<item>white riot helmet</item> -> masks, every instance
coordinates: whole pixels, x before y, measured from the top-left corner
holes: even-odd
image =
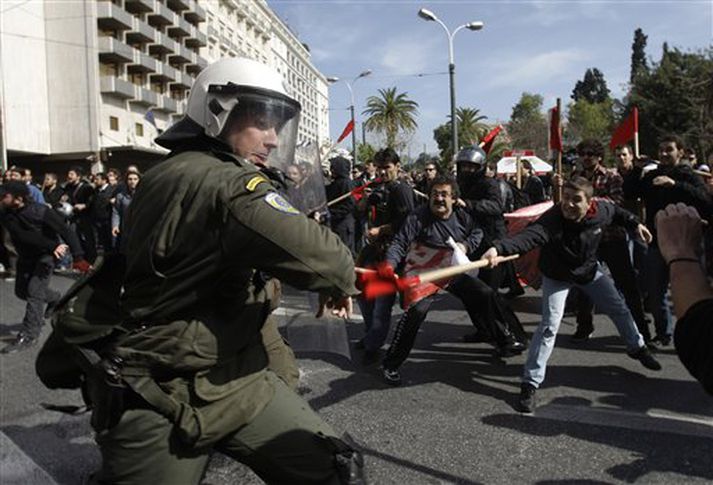
[[[204,69],[197,77],[191,90],[187,104],[187,117],[202,127],[206,136],[219,139],[228,125],[228,120],[239,122],[243,117],[254,126],[265,129],[274,128],[278,138],[277,148],[272,150],[267,163],[282,168],[293,159],[298,125],[301,108],[300,104],[288,94],[281,76],[272,68],[254,60],[243,58],[228,58],[215,62]]]
[[[56,211],[65,218],[68,219],[72,218],[73,212],[73,206],[67,202],[60,202],[56,208]]]

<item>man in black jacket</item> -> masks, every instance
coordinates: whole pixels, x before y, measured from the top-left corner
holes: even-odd
[[[73,221],[76,232],[86,258],[89,262],[93,263],[97,255],[95,234],[92,222],[90,209],[92,205],[95,193],[91,185],[86,181],[82,179],[83,172],[81,168],[77,166],[69,169],[67,173],[67,183],[65,189],[69,204],[73,206]]]
[[[355,249],[355,217],[354,219],[355,205],[354,200],[351,196],[329,207],[331,228],[354,255]],[[331,201],[342,195],[350,192],[354,186],[350,178],[350,162],[345,158],[340,156],[330,159],[330,166],[332,177],[332,181],[326,188],[327,201]]]
[[[521,411],[531,413],[535,407],[535,392],[544,380],[547,361],[553,350],[557,332],[563,316],[566,299],[570,289],[575,286],[582,291],[606,314],[611,318],[625,342],[629,356],[640,361],[647,369],[660,370],[661,366],[653,357],[637,329],[626,303],[615,287],[611,278],[600,271],[597,254],[604,228],[613,223],[637,231],[638,236],[646,240],[651,240],[651,234],[633,214],[608,201],[593,199],[593,188],[590,182],[582,177],[575,177],[564,183],[562,201],[546,212],[535,222],[513,237],[496,242],[494,246],[486,251],[483,257],[492,260],[499,255],[522,254],[541,246],[539,268],[543,276],[542,294],[542,320],[534,333],[524,370],[519,404]]]
[[[1,353],[9,353],[23,350],[34,345],[40,335],[46,303],[48,313],[54,306],[62,295],[48,287],[55,261],[70,250],[75,258],[75,268],[84,271],[88,270],[89,264],[82,259],[83,253],[76,236],[66,225],[60,216],[45,204],[40,204],[33,201],[28,188],[23,182],[16,181],[7,183],[0,189],[2,210],[0,214],[0,222],[10,234],[18,254],[15,294],[19,298],[27,302],[22,328],[13,343],[3,349]],[[60,235],[67,244],[60,242]]]
[[[426,252],[429,248],[437,251],[431,260],[438,261],[440,252],[447,254],[452,248],[449,239],[457,245],[464,254],[476,252],[482,240],[483,233],[468,212],[459,208],[453,208],[458,197],[457,184],[449,177],[439,176],[431,182],[428,205],[418,208],[409,215],[387,250],[385,265],[380,268],[380,272],[394,273],[395,269],[406,259],[412,249],[416,252]],[[526,348],[524,331],[515,314],[486,283],[467,274],[463,274],[454,278],[443,288],[461,300],[478,332],[490,335],[501,356],[512,356],[520,353]],[[390,347],[383,363],[383,376],[387,383],[397,386],[400,382],[399,368],[407,358],[413,346],[419,328],[425,319],[438,294],[430,291],[424,297],[415,299],[399,321]],[[518,328],[522,331],[516,336],[509,331],[510,327]],[[422,246],[413,247],[414,242]]]
[[[626,197],[632,199],[641,198],[645,205],[647,226],[653,228],[656,214],[668,205],[681,202],[697,209],[699,213],[705,215],[710,213],[711,198],[702,179],[687,165],[681,163],[684,150],[683,142],[678,136],[670,135],[662,138],[659,145],[660,166],[656,169],[644,173],[643,167],[636,167],[625,177],[623,186]],[[669,272],[658,246],[655,230],[653,240],[647,252],[645,263],[649,308],[654,318],[656,333],[653,342],[665,346],[670,344],[673,331],[673,326],[670,306],[666,297],[669,283]]]
[[[106,173],[97,173],[95,176],[95,193],[90,210],[90,215],[96,236],[98,245],[106,252],[112,251],[113,247],[113,243],[111,223],[112,209],[112,204],[116,196],[117,190],[115,186],[110,185]]]

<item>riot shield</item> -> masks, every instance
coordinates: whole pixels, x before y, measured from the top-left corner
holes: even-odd
[[[317,144],[313,142],[300,143],[296,148],[293,162],[283,167],[276,167],[284,172],[288,179],[288,187],[285,195],[292,204],[299,210],[308,215],[326,207],[325,181],[321,164],[319,150]]]

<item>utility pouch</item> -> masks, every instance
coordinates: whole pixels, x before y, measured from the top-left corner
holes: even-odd
[[[91,425],[96,432],[100,432],[111,429],[118,424],[124,411],[128,388],[121,379],[121,359],[114,357],[102,358],[94,352],[83,349],[79,351],[80,356],[79,360],[87,381],[87,397],[90,402],[92,409]]]

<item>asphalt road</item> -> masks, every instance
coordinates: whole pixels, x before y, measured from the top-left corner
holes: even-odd
[[[543,388],[538,392],[539,406],[534,416],[523,416],[514,410],[524,356],[496,360],[487,344],[462,344],[461,337],[471,329],[467,317],[456,300],[445,296],[434,308],[419,334],[414,351],[402,369],[403,385],[395,389],[383,384],[376,368],[362,368],[357,350],[352,355],[300,353],[301,394],[337,431],[348,431],[365,449],[370,482],[383,484],[488,483],[657,483],[710,482],[713,478],[713,401],[682,368],[672,347],[657,353],[665,369],[653,373],[627,357],[611,323],[603,315],[595,317],[596,335],[585,345],[573,345],[567,337],[575,330],[571,316],[563,322]],[[81,406],[78,393],[45,390],[33,373],[37,349],[0,357],[0,484],[78,484],[100,465],[100,456],[94,444],[87,414],[69,415],[45,409],[44,404]],[[218,454],[212,459],[203,484],[262,483],[250,471]],[[11,283],[0,281],[0,338],[7,340],[18,327],[25,306],[13,296]],[[539,319],[539,294],[530,290],[513,304],[529,333]],[[307,308],[304,298],[288,293],[280,314],[288,316]],[[361,336],[362,324],[355,320],[346,326],[352,343]],[[55,276],[52,285],[60,289],[68,288],[69,280]]]

